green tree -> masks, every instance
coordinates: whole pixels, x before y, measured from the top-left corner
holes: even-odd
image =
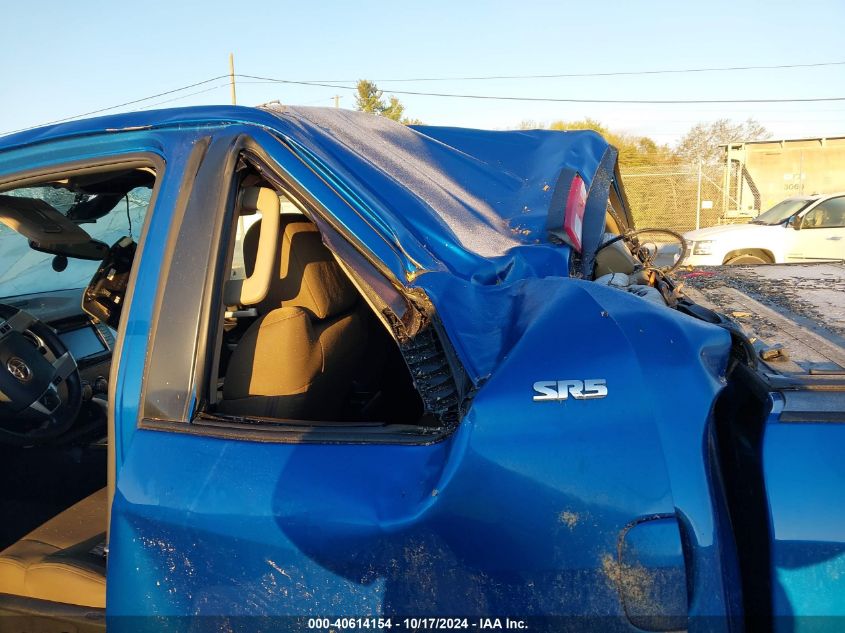
[[[398,98],[392,95],[385,101],[383,91],[379,89],[375,83],[368,80],[362,79],[357,82],[356,95],[356,109],[363,112],[367,112],[409,125],[423,124],[419,119],[402,118],[405,108]]]
[[[360,111],[380,115],[383,111],[385,107],[383,99],[383,92],[379,90],[375,83],[364,79],[360,79],[357,84],[356,101],[356,109]]]
[[[388,103],[384,108],[381,114],[387,118],[397,121],[401,121],[404,110],[404,107],[399,100],[395,96],[391,96],[388,101]]]
[[[722,162],[723,156],[723,151],[720,146],[735,142],[758,140],[764,140],[771,137],[771,133],[762,125],[754,119],[750,118],[743,122],[737,123],[727,119],[721,119],[711,123],[700,123],[692,127],[677,144],[675,154],[680,161],[690,163],[718,164]]]
[[[536,121],[532,119],[526,119],[521,121],[518,125],[518,130],[523,130],[544,129],[545,125]]]
[[[550,124],[548,129],[565,131],[578,130],[591,130],[597,132],[609,140],[611,133],[609,129],[598,121],[589,117],[585,117],[584,119],[575,121],[568,121],[560,120],[554,121]]]

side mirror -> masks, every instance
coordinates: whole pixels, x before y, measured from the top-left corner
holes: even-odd
[[[786,224],[787,228],[792,228],[796,230],[800,230],[801,219],[798,215],[794,215],[789,218]]]

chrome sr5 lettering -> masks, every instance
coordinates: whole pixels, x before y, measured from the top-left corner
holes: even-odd
[[[570,397],[577,399],[593,399],[606,397],[608,393],[605,379],[587,379],[579,380],[536,381],[533,386],[535,393],[533,397],[533,401],[555,401],[566,400]]]

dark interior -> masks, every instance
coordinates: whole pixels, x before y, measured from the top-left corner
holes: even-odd
[[[47,445],[23,447],[0,444],[0,475],[4,482],[4,491],[0,498],[0,551],[62,511],[106,485],[107,447],[105,442],[106,418],[100,405],[83,406],[78,422],[68,436]]]
[[[106,396],[115,332],[95,320],[81,309],[84,288],[68,288],[54,291],[19,295],[0,299],[6,305],[27,312],[55,331],[75,358],[83,391],[82,403],[71,426],[60,436],[44,442],[0,442],[0,475],[4,483],[4,491],[0,498],[0,551],[74,504],[106,486],[107,468],[107,425]],[[151,191],[156,176],[144,168],[73,176],[53,185],[47,183],[35,189],[5,192],[10,195],[25,196],[36,191],[56,210],[85,229],[110,213],[125,218],[124,200],[135,189]],[[52,269],[60,273],[67,264],[67,255],[29,243],[30,248],[55,255]],[[104,245],[96,250],[101,256],[109,249]],[[22,421],[11,421],[12,426],[27,423],[21,415]],[[136,237],[142,226],[134,226]]]
[[[738,556],[740,577],[742,582],[742,599],[744,616],[760,630],[771,630],[772,599],[770,574],[771,564],[769,546],[770,539],[769,516],[762,460],[762,441],[770,405],[767,396],[768,390],[754,371],[744,364],[738,364],[730,374],[728,384],[717,399],[714,412],[715,465],[722,476],[723,490]]]
[[[392,424],[415,424],[422,418],[423,406],[397,345],[323,243],[317,227],[301,214],[282,215],[279,243],[277,247],[278,274],[273,275],[267,297],[255,306],[257,316],[230,320],[226,327],[220,375],[223,380],[222,399],[214,411],[219,414],[281,420],[344,422],[380,422]],[[243,239],[243,259],[247,276],[253,273],[262,223],[260,219],[250,227]]]

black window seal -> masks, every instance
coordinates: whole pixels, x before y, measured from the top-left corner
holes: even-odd
[[[0,178],[0,192],[39,185],[53,180],[91,174],[145,168],[154,169],[157,184],[163,175],[165,161],[160,155],[147,151],[118,153],[104,157],[88,158],[68,161],[16,171]]]
[[[197,220],[199,207],[207,211],[206,204],[219,205],[223,203],[212,195],[213,185],[218,185],[207,171],[213,168],[216,175],[224,168],[215,163],[215,159],[225,160],[242,140],[242,133],[228,133],[212,136],[202,136],[197,139],[186,161],[173,211],[159,276],[144,370],[139,415],[140,419],[159,417],[188,422],[192,414],[190,394],[194,393],[197,365],[204,356],[208,344],[199,333],[204,332],[203,321],[208,316],[203,310],[194,324],[187,326],[178,338],[181,347],[167,338],[172,336],[172,327],[161,330],[163,317],[173,316],[176,298],[190,297],[198,288],[202,302],[209,290],[205,263],[196,263],[198,247],[184,253],[179,248],[183,238],[193,237],[184,234],[186,221]],[[172,357],[184,357],[187,367],[178,367],[178,380],[172,380]],[[190,273],[204,274],[205,283],[200,286],[194,284]],[[172,275],[170,270],[179,265],[189,274]],[[215,213],[210,211],[207,218],[213,231]],[[181,254],[189,255],[187,264],[178,258]],[[185,346],[190,346],[190,354],[184,354]],[[162,330],[165,338],[162,343]]]
[[[301,420],[273,420],[200,414],[190,423],[160,419],[144,418],[138,426],[144,430],[179,433],[196,436],[264,443],[295,444],[359,444],[363,445],[382,444],[424,446],[441,442],[450,436],[454,429],[447,431],[440,427],[423,427],[412,425],[358,422],[337,422]]]

